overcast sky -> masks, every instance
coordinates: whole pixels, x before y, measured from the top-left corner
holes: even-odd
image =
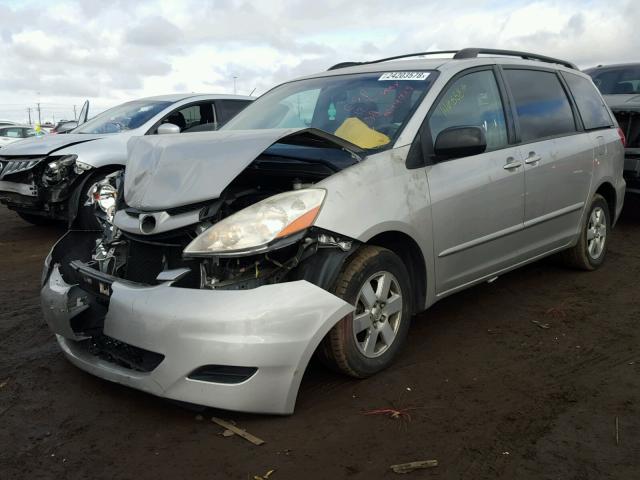
[[[94,113],[132,98],[175,92],[233,93],[233,77],[237,76],[237,92],[261,94],[271,86],[291,78],[324,69],[339,61],[372,59],[402,53],[473,46],[526,50],[571,60],[583,68],[602,63],[640,61],[640,11],[637,0],[595,1],[545,1],[383,0],[264,0],[258,1],[222,0],[145,1],[103,0],[56,1],[0,0],[0,118],[26,119],[26,107],[40,101],[45,107],[45,118],[73,115],[71,106],[89,98]]]

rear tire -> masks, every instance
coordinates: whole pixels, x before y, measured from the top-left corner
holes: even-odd
[[[609,207],[605,199],[600,194],[595,194],[585,217],[577,244],[573,247],[561,253],[560,257],[564,264],[570,267],[588,271],[594,270],[600,267],[603,263],[606,255],[611,226]]]
[[[359,378],[366,378],[389,366],[394,360],[406,340],[411,318],[411,294],[408,271],[400,258],[388,249],[374,246],[365,246],[355,253],[343,268],[333,288],[335,294],[349,303],[356,306],[355,310],[336,324],[326,336],[319,351],[321,360],[330,367],[348,375]]]

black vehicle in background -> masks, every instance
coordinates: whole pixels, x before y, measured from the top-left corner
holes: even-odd
[[[640,63],[628,64],[600,66],[584,71],[590,75],[614,114],[626,138],[624,173],[628,192],[640,194]]]
[[[56,124],[50,132],[52,134],[63,134],[68,133],[74,129],[78,126],[78,122],[74,120],[61,120]]]

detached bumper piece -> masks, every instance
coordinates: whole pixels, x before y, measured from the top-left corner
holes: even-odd
[[[44,316],[67,358],[78,367],[97,376],[162,397],[224,409],[258,413],[289,414],[293,412],[300,381],[310,358],[324,336],[339,320],[352,311],[353,307],[334,295],[304,280],[269,285],[242,291],[183,288],[173,286],[171,281],[153,286],[114,279],[77,262],[69,262],[64,269],[60,264],[60,252],[69,253],[63,240],[53,249],[43,280],[41,295]]]

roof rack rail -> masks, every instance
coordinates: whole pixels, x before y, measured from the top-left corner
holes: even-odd
[[[426,52],[413,53],[389,57],[370,61],[356,62],[342,62],[331,66],[328,70],[334,70],[354,66],[380,63],[393,60],[421,56],[444,54],[453,54],[453,59],[465,59],[476,58],[481,54],[518,57],[527,60],[534,60],[562,65],[568,68],[578,70],[576,65],[568,61],[542,55],[526,52],[507,50],[480,48],[466,48],[459,50],[449,50]]]
[[[494,55],[519,57],[526,60],[534,60],[562,65],[568,68],[578,70],[578,67],[574,64],[568,61],[542,55],[527,52],[507,50],[480,48],[466,48],[455,53],[453,59],[460,59],[477,58],[479,54],[483,54]]]
[[[446,50],[444,51],[440,51],[422,52],[416,53],[406,54],[379,59],[370,61],[358,62],[342,62],[332,66],[327,71],[343,68],[360,65],[380,63],[388,61],[411,57],[432,55],[443,54],[456,54],[459,50]]]

